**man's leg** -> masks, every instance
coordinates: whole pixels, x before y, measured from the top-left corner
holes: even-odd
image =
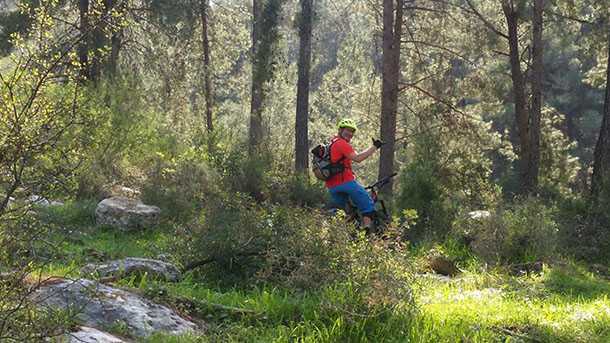
[[[346,193],[342,192],[341,191],[341,190],[337,188],[339,187],[329,188],[329,192],[334,203],[338,208],[345,209],[346,207],[348,198]]]
[[[363,225],[367,228],[371,228],[372,221],[372,217],[375,211],[373,201],[364,187],[355,181],[351,181],[344,184],[345,186],[345,191],[349,196],[350,198],[358,208],[363,217]]]

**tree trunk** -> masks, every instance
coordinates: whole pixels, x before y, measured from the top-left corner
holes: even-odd
[[[308,165],[308,123],[309,101],[310,72],[311,54],[312,18],[312,0],[300,0],[301,6],[301,13],[299,25],[299,36],[300,40],[298,70],[297,96],[295,130],[295,172],[307,175]]]
[[[85,79],[89,79],[90,77],[88,56],[89,52],[89,19],[88,15],[89,5],[89,0],[79,0],[80,33],[83,37],[79,45],[78,50],[79,60],[81,71],[81,76]]]
[[[511,0],[502,0],[502,7],[506,18],[508,29],[509,52],[515,111],[516,120],[519,133],[519,140],[520,146],[519,150],[521,183],[522,187],[520,192],[524,194],[531,193],[533,181],[531,177],[529,165],[530,163],[531,150],[529,126],[529,117],[527,109],[525,87],[525,83],[520,64],[520,56],[518,42],[518,22],[519,14],[515,10]]]
[[[396,0],[396,8],[394,9],[395,0],[384,0],[383,5],[383,48],[382,71],[382,88],[381,123],[380,132],[381,138],[386,144],[381,150],[379,169],[379,178],[385,177],[393,173],[394,166],[396,128],[398,89],[398,85],[400,74],[400,43],[402,28],[403,4],[404,0]],[[392,196],[392,184],[391,182],[382,189],[383,193],[389,196]]]
[[[209,4],[209,0],[201,0],[200,5],[201,5],[200,16],[201,14],[202,32],[203,55],[204,73],[204,84],[206,108],[206,127],[208,134],[213,131],[212,111],[213,105],[213,98],[210,72],[211,74],[210,61],[210,48],[208,34],[209,22],[208,18]]]
[[[257,151],[263,137],[262,115],[263,91],[263,86],[262,81],[257,70],[260,61],[257,61],[259,47],[260,33],[260,29],[262,18],[262,2],[265,0],[253,0],[253,7],[252,11],[253,15],[252,28],[252,45],[251,49],[252,63],[252,75],[251,98],[250,129],[249,127],[249,150],[251,154]]]
[[[107,65],[107,69],[110,77],[114,77],[116,75],[120,49],[121,47],[121,40],[122,32],[114,32],[111,37],[111,49],[109,59]]]
[[[110,43],[110,54],[108,59],[106,63],[105,69],[110,77],[113,78],[116,74],[118,67],[119,54],[122,44],[123,28],[117,29],[119,30],[114,29],[111,36]],[[109,9],[113,9],[117,4],[117,0],[107,0],[108,6]],[[120,1],[118,8],[120,12],[124,14],[126,12],[125,3]],[[108,19],[111,20],[111,18]]]
[[[531,85],[532,93],[529,131],[530,129],[530,142],[531,146],[530,159],[528,167],[528,179],[527,189],[536,193],[538,186],[538,180],[540,160],[540,124],[542,109],[543,75],[544,71],[543,64],[543,43],[542,39],[543,23],[544,0],[534,0],[533,18],[532,67],[532,76]]]
[[[603,188],[610,186],[610,31],[608,34],[608,57],[607,68],[605,97],[602,122],[597,143],[594,152],[594,159],[593,172],[591,184],[591,190],[592,198],[595,200],[599,194],[601,194]]]
[[[252,53],[252,83],[251,106],[249,143],[249,151],[251,155],[258,153],[264,138],[263,118],[262,117],[267,83],[272,80],[274,75],[273,50],[279,38],[278,25],[279,27],[280,14],[284,0],[253,0],[253,7]]]
[[[109,11],[110,11],[113,5],[113,0],[105,0],[100,3],[101,9],[100,17],[96,20],[95,24],[92,28],[91,42],[92,52],[92,59],[90,67],[90,79],[95,82],[99,80],[102,72],[102,69],[106,64],[103,59],[103,48],[107,46],[108,40],[105,33],[105,29],[107,25]]]

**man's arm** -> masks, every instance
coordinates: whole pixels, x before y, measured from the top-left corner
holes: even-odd
[[[348,153],[346,157],[355,162],[361,162],[365,160],[373,154],[377,149],[375,146],[373,146],[359,153],[353,152],[352,151],[349,155]]]

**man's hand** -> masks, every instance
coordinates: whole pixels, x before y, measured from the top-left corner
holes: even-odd
[[[385,143],[378,139],[372,138],[373,144],[377,149],[380,149]]]

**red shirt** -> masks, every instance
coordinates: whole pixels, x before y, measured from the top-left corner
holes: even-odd
[[[343,158],[342,162],[341,162],[344,166],[344,172],[331,176],[328,180],[325,181],[327,188],[332,188],[346,182],[354,180],[355,176],[352,170],[352,162],[347,156],[354,152],[354,150],[350,144],[344,139],[337,136],[333,138],[334,142],[331,147],[330,155],[332,163],[336,163]]]

